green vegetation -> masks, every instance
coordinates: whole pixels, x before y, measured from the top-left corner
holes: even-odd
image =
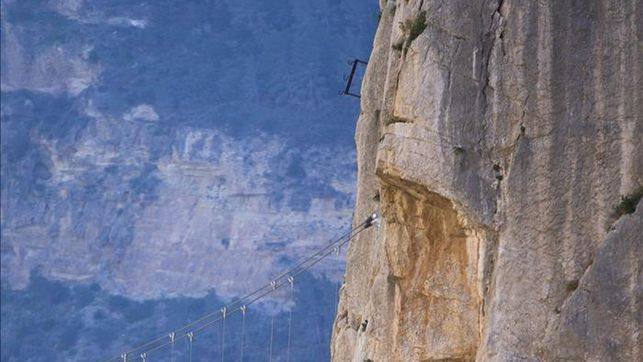
[[[457,146],[453,146],[453,149],[455,153],[460,155],[464,154],[465,151],[463,147],[459,145],[455,145]]]
[[[573,280],[566,283],[566,289],[568,292],[572,292],[576,290],[578,288],[579,284],[579,280]]]
[[[408,44],[410,45],[425,29],[427,25],[426,22],[426,11],[421,11],[407,26],[409,32],[408,35]]]
[[[643,187],[640,186],[632,193],[630,195],[622,196],[620,202],[617,206],[615,212],[615,216],[617,219],[622,216],[627,214],[631,214],[635,212],[637,204],[643,195]]]
[[[423,33],[427,26],[426,11],[421,11],[416,17],[412,19],[408,19],[404,22],[400,24],[400,28],[403,34],[404,34],[404,38],[398,42],[392,45],[392,48],[397,51],[402,51],[406,54],[406,51],[410,45],[419,35]]]
[[[392,47],[395,50],[399,52],[401,52],[403,50],[404,46],[404,40],[398,42],[393,44]]]

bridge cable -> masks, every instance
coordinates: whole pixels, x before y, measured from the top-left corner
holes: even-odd
[[[175,334],[176,333],[172,332],[168,334],[168,336],[170,339],[171,348],[170,355],[170,361],[173,362],[174,362],[174,358],[175,338]]]
[[[192,332],[188,332],[187,336],[189,343],[188,347],[189,349],[189,362],[192,362],[192,353],[193,347],[194,333]]]
[[[266,296],[287,283],[287,281],[282,281],[278,283],[274,281],[267,285],[272,288],[270,289],[247,302],[246,305],[249,305],[254,303]],[[301,268],[293,275],[296,276],[302,273],[318,263],[333,252],[333,249],[331,249],[310,262],[305,268]],[[190,333],[198,332],[217,322],[221,320],[221,318],[218,318],[202,325],[187,334],[180,336],[184,338]],[[343,246],[360,233],[365,230],[373,224],[371,222],[360,230],[357,231],[351,238],[341,241],[338,246]],[[152,351],[161,348],[168,344],[166,343],[157,346],[148,351]],[[231,314],[240,311],[240,307],[233,310],[228,314]]]
[[[221,362],[224,362],[225,341],[225,330],[226,314],[227,310],[224,306],[221,310],[223,316],[222,327],[221,346]]]
[[[240,362],[243,362],[244,353],[245,333],[245,324],[247,307],[245,305],[241,307],[242,317],[241,333],[240,350]]]
[[[270,331],[269,352],[269,362],[272,362],[273,341],[274,327],[274,313],[272,316],[271,314]]]
[[[287,362],[290,362],[291,337],[292,321],[292,315],[294,307],[294,279],[292,276],[288,278],[288,282],[290,283],[290,299],[292,303],[292,305],[290,309],[289,308],[288,325],[288,330],[287,353]]]
[[[267,291],[263,292],[247,302],[246,306],[254,303],[268,295],[287,283],[287,281],[281,281],[278,283],[274,280],[258,290],[260,291],[266,289],[266,287],[271,287]],[[332,249],[312,259],[309,258],[305,261],[309,261],[308,265],[298,267],[294,275],[296,276],[302,273],[318,263],[330,254],[334,250]],[[190,339],[190,334],[193,338],[195,332],[198,332],[221,320],[221,317],[205,323],[189,332],[186,332],[175,339],[186,338]],[[372,225],[370,223],[366,225],[360,225],[361,229],[357,231],[345,240],[340,240],[338,246],[342,246],[349,242],[353,238]],[[148,353],[159,349],[170,343],[165,342],[149,349],[148,348]],[[229,314],[237,312],[241,310],[241,306],[232,310]],[[149,342],[144,345],[148,346],[154,342]],[[132,351],[122,354],[124,355],[129,355]],[[184,326],[178,330],[185,330]],[[321,250],[328,250],[328,247],[327,247]],[[194,325],[193,321],[190,325]],[[256,293],[254,291],[251,295]],[[219,313],[217,312],[211,314]],[[111,361],[111,359],[106,361]]]
[[[357,226],[333,241],[319,251],[305,259],[290,269],[277,276],[275,279],[280,279],[294,269],[301,267],[301,265],[307,262],[323,251],[337,243],[342,241],[347,235],[350,239],[355,236],[351,234],[367,223],[364,222]],[[175,330],[174,332],[186,331],[192,326],[200,323],[216,315],[220,311],[216,311],[205,315]],[[134,352],[138,351],[162,341],[166,337],[159,337],[159,338],[149,341],[131,349],[121,355],[121,359],[125,355],[133,354]],[[270,284],[261,287],[234,302],[230,303],[230,307],[265,290]],[[187,336],[184,332],[180,337],[184,338]],[[110,359],[105,362],[112,361],[115,359]]]
[[[287,283],[284,276],[296,276],[311,268],[331,253],[327,250],[333,251],[335,247],[341,247],[346,244],[360,233],[370,227],[377,219],[377,214],[373,214],[364,221],[310,256],[304,259],[294,266],[280,274],[269,283],[242,297],[231,303],[227,306],[230,310],[229,314],[235,313],[241,311],[241,307],[247,306],[261,299]],[[170,334],[174,337],[168,342],[162,342],[166,337],[162,337],[146,342],[123,353],[120,357],[123,361],[127,362],[127,356],[138,351],[142,351],[151,352],[157,350],[182,338],[187,338],[190,342],[190,351],[195,333],[223,319],[220,317],[205,323],[205,321],[217,315],[221,311],[217,311],[205,315],[175,330]],[[195,328],[188,332],[189,328],[200,323],[202,323],[199,327]],[[116,360],[112,358],[105,361],[106,362]],[[236,308],[231,307],[244,303]]]
[[[271,287],[271,289],[257,296],[246,303],[246,306],[256,302],[274,291],[287,283],[286,281],[281,281],[279,284],[274,281],[267,285]],[[333,250],[331,249],[310,262],[305,268],[300,268],[294,275],[298,275],[309,269],[318,263],[330,254]],[[221,318],[219,318],[203,324],[197,328],[192,331],[182,335],[178,338],[189,338],[189,335],[202,330],[215,323],[221,320]],[[338,246],[342,246],[349,242],[353,238],[366,229],[365,227],[355,233],[350,239],[343,240]],[[162,348],[169,343],[164,343],[152,348],[147,352],[152,351]],[[241,310],[241,306],[240,308],[233,309],[229,314],[237,312]]]

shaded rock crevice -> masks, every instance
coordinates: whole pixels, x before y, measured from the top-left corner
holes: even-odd
[[[470,360],[474,358],[481,331],[479,314],[482,309],[482,296],[485,290],[482,273],[479,269],[481,254],[486,242],[482,232],[469,225],[466,219],[456,211],[450,200],[428,191],[419,185],[388,177],[382,177],[382,215],[385,222],[381,229],[386,235],[385,246],[388,263],[397,285],[395,296],[401,318],[394,321],[398,332],[394,337],[394,345],[398,346],[397,354],[407,360],[442,360],[447,359]]]

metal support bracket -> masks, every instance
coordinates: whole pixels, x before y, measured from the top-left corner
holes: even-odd
[[[351,65],[351,71],[349,76],[344,78],[347,82],[344,90],[339,93],[341,95],[345,95],[352,96],[357,98],[361,98],[361,95],[356,93],[351,93],[351,87],[357,68],[358,64],[367,65],[367,62],[356,58],[354,60],[348,61],[348,65]]]

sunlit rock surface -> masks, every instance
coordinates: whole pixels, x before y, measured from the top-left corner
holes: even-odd
[[[358,184],[355,223],[378,209],[382,215],[381,227],[364,233],[350,247],[344,286],[334,328],[332,355],[334,361],[575,360],[640,361],[641,233],[641,205],[633,214],[614,214],[622,197],[640,190],[643,180],[640,37],[641,5],[638,1],[577,3],[565,2],[383,0],[381,18],[362,89],[361,112],[357,127]]]

